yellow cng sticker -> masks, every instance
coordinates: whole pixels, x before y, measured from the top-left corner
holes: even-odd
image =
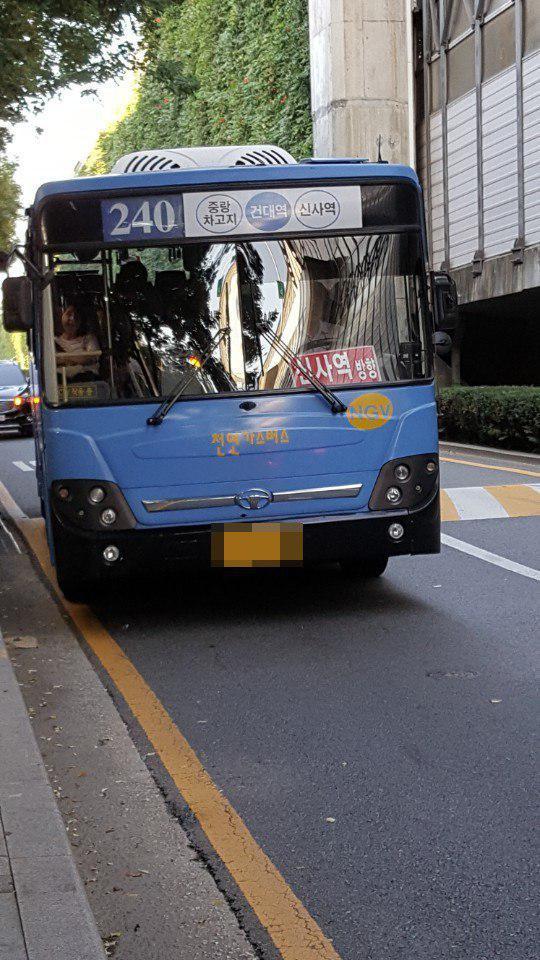
[[[347,417],[350,423],[354,428],[362,430],[372,430],[383,426],[391,418],[393,411],[393,404],[387,396],[376,392],[368,392],[357,397],[351,402],[347,410]]]

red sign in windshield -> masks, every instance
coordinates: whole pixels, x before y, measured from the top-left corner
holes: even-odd
[[[370,345],[337,350],[329,350],[299,354],[297,358],[298,363],[291,362],[295,386],[309,386],[309,381],[299,367],[304,367],[313,375],[328,385],[345,385],[359,382],[376,383],[381,381],[381,375],[374,347]]]

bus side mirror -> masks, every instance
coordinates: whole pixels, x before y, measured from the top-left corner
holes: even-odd
[[[0,272],[7,272],[10,260],[11,260],[11,252],[0,250]]]
[[[453,331],[457,325],[458,317],[458,298],[456,284],[452,277],[448,274],[444,272],[432,272],[431,277],[435,326],[436,330],[447,331]]]
[[[33,325],[32,296],[32,282],[27,276],[6,278],[2,283],[3,305],[3,325],[7,332],[27,332],[31,330]]]

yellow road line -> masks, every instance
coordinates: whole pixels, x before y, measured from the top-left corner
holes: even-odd
[[[441,513],[441,521],[455,521],[461,519],[459,514],[454,504],[445,489],[441,489],[440,493]]]
[[[339,960],[338,954],[277,869],[258,845],[240,817],[219,790],[157,697],[119,646],[87,606],[69,603],[62,598],[49,559],[42,520],[17,519],[17,524],[83,637],[100,661],[154,747],[183,797],[195,815],[208,839],[278,949],[283,960]]]
[[[487,486],[485,489],[494,496],[507,512],[510,517],[521,517],[540,516],[540,494],[531,487],[524,484],[517,485],[507,485]]]
[[[514,468],[502,466],[495,466],[495,465],[443,456],[440,456],[440,460],[445,462],[462,464],[489,470],[493,470],[518,474],[534,477],[540,477],[540,473]]]

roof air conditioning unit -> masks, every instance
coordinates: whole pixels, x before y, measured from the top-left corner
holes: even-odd
[[[224,146],[143,150],[122,156],[111,169],[112,174],[159,172],[194,168],[281,165],[296,163],[295,159],[286,151],[274,145],[263,144],[250,146]]]

